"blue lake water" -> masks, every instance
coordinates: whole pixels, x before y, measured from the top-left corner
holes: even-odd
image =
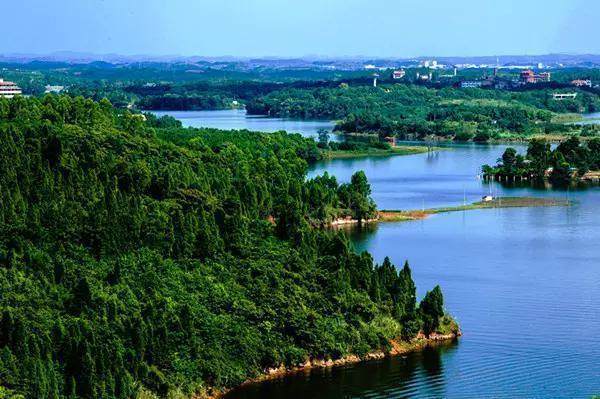
[[[474,202],[492,190],[494,195],[567,197],[575,202],[571,207],[495,209],[468,211],[435,215],[425,220],[399,223],[382,223],[369,229],[353,230],[349,233],[358,251],[368,250],[379,263],[388,255],[397,266],[409,260],[420,296],[437,284],[443,287],[447,309],[460,321],[464,334],[459,341],[411,355],[337,369],[311,372],[244,388],[231,394],[230,398],[428,398],[432,397],[469,398],[491,397],[498,398],[585,398],[600,392],[600,347],[596,341],[600,328],[600,191],[597,187],[576,191],[549,191],[526,188],[509,188],[479,180],[477,176],[481,163],[494,163],[506,146],[466,145],[435,153],[400,157],[334,160],[314,166],[311,175],[327,172],[346,182],[356,170],[364,170],[372,185],[373,197],[381,209],[417,209]]]
[[[583,118],[583,120],[578,122],[575,123],[581,125],[592,124],[600,124],[600,112],[596,112],[594,113],[582,114]]]
[[[464,334],[458,341],[404,356],[328,370],[316,370],[238,389],[227,395],[228,399],[286,398],[587,398],[600,393],[600,243],[600,188],[565,191],[507,187],[477,179],[481,164],[493,164],[507,146],[464,145],[433,153],[383,158],[339,159],[313,165],[309,177],[327,172],[346,182],[356,170],[364,170],[372,186],[373,196],[380,209],[417,209],[470,203],[489,193],[505,196],[544,196],[568,198],[575,203],[570,207],[491,209],[438,214],[421,221],[379,224],[363,230],[348,230],[357,251],[368,250],[379,263],[388,255],[397,266],[409,260],[420,296],[437,284],[443,288],[446,308],[460,321]],[[223,128],[250,128],[254,130],[279,130],[285,121],[248,122],[213,111],[200,119],[182,117],[184,124],[198,123]]]
[[[283,130],[293,133],[299,133],[306,137],[317,137],[319,129],[324,129],[330,132],[333,130],[334,122],[321,120],[300,120],[248,115],[244,109],[231,109],[229,110],[205,111],[153,111],[157,116],[170,115],[180,120],[184,127],[204,127],[224,129],[245,129],[255,131],[272,132]],[[331,134],[330,140],[338,140],[338,135]]]

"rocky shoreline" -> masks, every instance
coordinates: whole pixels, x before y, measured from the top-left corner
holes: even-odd
[[[437,343],[454,340],[461,336],[462,332],[460,330],[447,334],[433,333],[426,337],[421,331],[415,338],[410,341],[404,341],[390,340],[391,347],[388,352],[381,350],[370,352],[362,356],[351,354],[334,360],[330,359],[309,359],[304,363],[291,367],[287,367],[283,364],[278,367],[270,368],[266,369],[263,374],[255,378],[250,379],[241,384],[239,387],[276,379],[313,369],[317,369],[337,367],[350,365],[368,361],[379,360],[389,357],[402,355],[420,350],[426,347]],[[233,389],[211,390],[205,393],[194,396],[192,399],[221,399]]]

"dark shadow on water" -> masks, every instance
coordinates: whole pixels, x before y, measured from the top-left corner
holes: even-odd
[[[497,182],[494,183],[500,184],[503,189],[529,189],[541,192],[556,192],[579,191],[584,191],[591,188],[595,188],[599,186],[597,183],[582,181],[575,181],[568,184],[561,185],[557,184],[553,184],[547,181],[534,181]]]
[[[426,348],[421,351],[402,356],[391,357],[378,361],[365,362],[345,367],[311,370],[260,383],[247,385],[232,391],[224,398],[229,399],[254,399],[277,398],[294,399],[317,398],[383,398],[392,397],[399,398],[419,396],[428,397],[445,397],[445,382],[443,356],[457,349],[458,341],[441,343]]]

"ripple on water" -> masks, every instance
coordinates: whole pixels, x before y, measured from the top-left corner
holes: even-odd
[[[387,255],[398,265],[409,259],[420,297],[438,282],[443,288],[446,308],[457,317],[465,334],[458,342],[397,358],[322,373],[317,372],[233,392],[230,398],[258,399],[285,398],[560,398],[589,397],[600,392],[600,348],[597,344],[597,335],[600,330],[600,214],[600,188],[571,192],[547,192],[524,188],[509,188],[493,183],[492,191],[509,196],[568,196],[577,203],[572,207],[487,210],[441,214],[418,222],[381,224],[370,229],[350,232],[357,250],[368,250],[379,263]],[[475,147],[443,151],[435,156],[419,155],[378,160],[339,160],[322,165],[311,171],[312,176],[326,170],[346,182],[355,170],[363,169],[372,183],[373,195],[381,209],[413,209],[422,207],[453,205],[476,200],[489,191],[489,187],[474,177],[481,163],[494,163],[504,147]]]

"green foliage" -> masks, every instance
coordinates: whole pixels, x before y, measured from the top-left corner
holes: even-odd
[[[582,176],[589,170],[600,170],[600,138],[594,138],[582,144],[577,136],[570,136],[567,140],[563,141],[553,151],[545,140],[537,139],[532,139],[529,143],[526,156],[519,155],[514,148],[507,148],[496,166],[492,167],[485,164],[482,168],[485,175],[492,176],[507,177],[511,178],[524,177],[540,180],[548,177],[551,182],[558,185],[564,185]]]
[[[440,324],[440,319],[444,316],[443,297],[440,287],[436,286],[432,291],[427,292],[420,304],[419,309],[423,322],[423,330],[425,334],[429,334],[437,330]]]
[[[550,100],[552,92],[548,89],[509,92],[501,90],[472,89],[468,90],[447,87],[436,89],[413,85],[395,84],[375,88],[363,86],[353,87],[307,88],[285,88],[251,100],[248,105],[249,112],[285,117],[341,119],[335,129],[348,133],[355,132],[377,134],[381,136],[396,136],[402,139],[422,139],[432,135],[462,141],[474,140],[483,142],[507,132],[523,136],[538,133],[562,133],[579,130],[578,126],[552,123],[553,112],[580,112],[593,110],[600,106],[600,100],[597,94],[580,92],[573,107],[567,107],[564,102]]]
[[[409,337],[422,325],[415,304],[415,288],[407,265],[399,274],[388,260],[381,266],[374,265],[370,254],[354,254],[345,235],[312,227],[348,214],[368,218],[374,211],[369,184],[361,171],[349,183],[340,185],[328,174],[306,181],[307,162],[317,144],[297,135],[182,129],[172,119],[154,119],[113,109],[109,103],[59,96],[0,99],[0,261],[0,396],[10,398],[83,398],[180,397],[204,390],[209,386],[230,387],[281,363],[295,365],[310,356],[334,357],[381,348],[398,332]]]

